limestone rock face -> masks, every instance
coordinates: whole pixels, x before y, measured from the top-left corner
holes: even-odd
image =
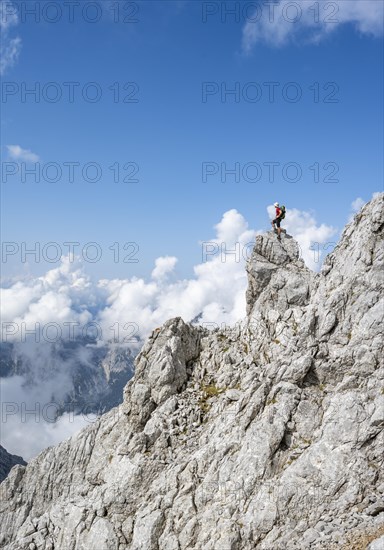
[[[262,311],[265,307],[269,309],[274,305],[284,307],[284,305],[295,304],[302,305],[306,304],[309,297],[309,286],[311,273],[305,266],[303,260],[299,258],[300,251],[297,242],[287,235],[280,242],[274,234],[270,233],[256,236],[256,243],[251,258],[247,265],[247,269],[249,285],[247,292],[247,314],[248,316],[257,305]]]
[[[0,513],[1,547],[10,550],[38,549],[45,550],[218,550],[357,549],[382,550],[384,532],[384,457],[383,270],[384,194],[367,204],[346,228],[339,244],[326,260],[321,273],[311,273],[300,259],[296,241],[283,237],[280,244],[273,234],[258,236],[248,267],[247,318],[235,327],[211,332],[184,323],[180,318],[173,319],[153,333],[137,358],[135,375],[125,388],[124,403],[57,447],[47,449],[25,467],[16,465],[1,486]]]

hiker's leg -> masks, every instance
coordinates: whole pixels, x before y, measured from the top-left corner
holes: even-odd
[[[280,232],[281,234],[280,221],[279,219],[274,220],[276,221],[277,231],[277,235],[279,240],[281,239]]]

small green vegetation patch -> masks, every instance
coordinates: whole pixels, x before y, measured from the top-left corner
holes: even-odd
[[[206,386],[202,386],[202,390],[204,394],[204,398],[207,399],[211,397],[219,395],[225,391],[224,389],[220,389],[218,388],[214,385],[208,385]]]

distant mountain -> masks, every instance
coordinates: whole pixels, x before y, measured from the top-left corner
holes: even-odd
[[[58,405],[57,410],[59,415],[65,412],[71,412],[80,413],[84,407],[88,413],[100,414],[109,410],[122,402],[124,386],[132,376],[135,353],[127,347],[111,343],[100,347],[90,340],[78,339],[74,341],[61,341],[53,344],[43,343],[34,346],[24,343],[18,343],[14,344],[7,342],[0,344],[0,377],[23,376],[26,388],[39,387],[40,395],[46,395],[47,402],[54,402]]]
[[[8,453],[6,449],[0,445],[0,483],[5,479],[12,468],[14,466],[17,464],[21,465],[26,466],[27,464],[22,457]]]

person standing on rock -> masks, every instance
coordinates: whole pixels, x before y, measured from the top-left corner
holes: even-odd
[[[274,202],[274,206],[276,209],[275,219],[272,220],[271,224],[275,232],[276,232],[276,226],[277,228],[277,235],[278,240],[281,240],[281,230],[282,232],[280,225],[281,221],[285,218],[285,206],[280,207],[278,202]]]

